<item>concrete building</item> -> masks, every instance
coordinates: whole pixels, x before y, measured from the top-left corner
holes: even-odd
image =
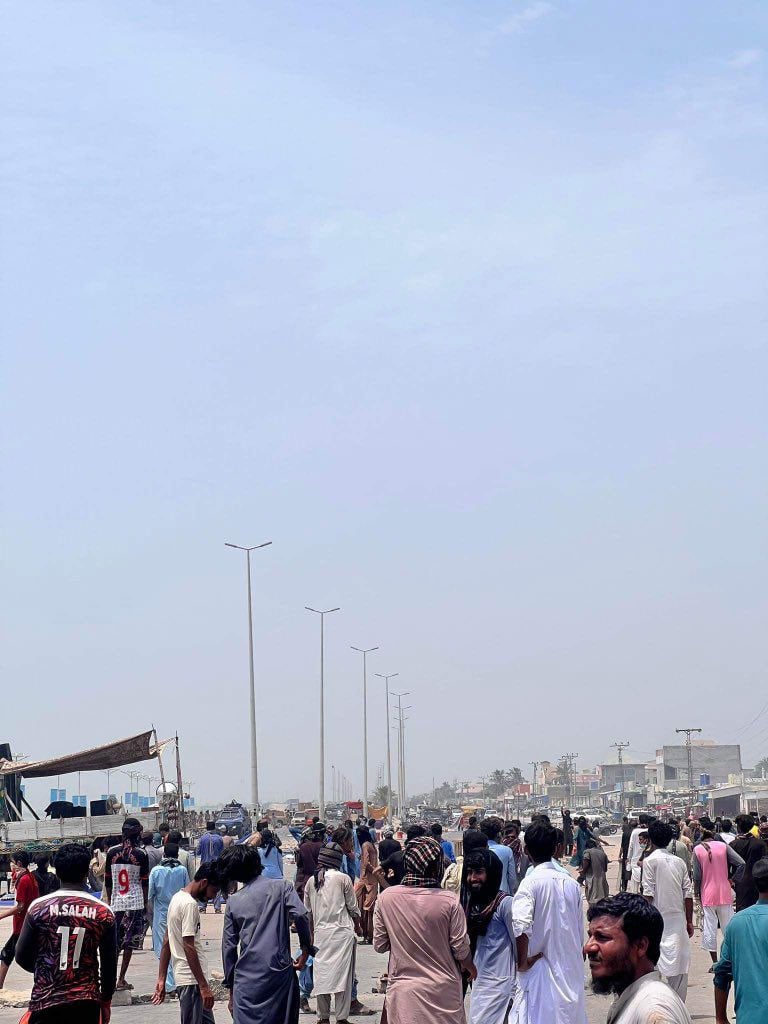
[[[698,740],[691,743],[692,777],[689,781],[688,766],[688,748],[684,745],[675,745],[665,746],[657,751],[658,779],[658,787],[665,792],[673,792],[727,784],[732,776],[740,776],[742,770],[740,745],[722,745],[710,740]]]
[[[646,763],[627,763],[621,764],[614,763],[600,765],[601,777],[600,793],[605,793],[609,792],[643,788],[646,783]]]

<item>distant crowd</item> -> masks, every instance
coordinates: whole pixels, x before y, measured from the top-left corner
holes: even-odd
[[[403,834],[364,819],[331,827],[316,819],[296,837],[294,881],[285,880],[282,842],[263,820],[244,842],[221,834],[210,821],[196,848],[198,866],[172,829],[144,834],[135,818],[125,820],[120,841],[105,848],[65,844],[57,850],[52,873],[44,856],[14,852],[16,904],[0,913],[13,919],[13,932],[0,957],[0,985],[13,961],[34,974],[29,1024],[109,1024],[113,991],[132,988],[127,976],[132,957],[150,927],[159,970],[152,1002],[159,1004],[174,992],[182,1024],[214,1024],[214,994],[200,920],[210,903],[219,914],[226,903],[222,940],[223,982],[235,1024],[297,1024],[300,1013],[316,1013],[320,1024],[375,1014],[358,999],[357,950],[361,942],[388,956],[382,1020],[391,1024],[524,1024],[586,1024],[584,961],[590,969],[593,991],[614,994],[607,1020],[612,1024],[691,1024],[685,1001],[696,914],[700,917],[703,947],[711,954],[717,1024],[726,1024],[728,992],[734,987],[737,1024],[766,1024],[768,998],[768,821],[741,814],[735,820],[667,822],[644,815],[623,822],[619,854],[619,892],[609,896],[607,844],[596,826],[564,809],[558,828],[542,813],[527,826],[493,817],[468,822],[459,851],[437,825],[410,825]]]

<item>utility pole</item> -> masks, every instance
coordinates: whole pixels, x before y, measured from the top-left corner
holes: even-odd
[[[528,764],[533,768],[532,785],[531,795],[533,798],[536,794],[536,779],[539,766],[539,762],[533,761]]]
[[[685,734],[686,738],[685,747],[686,745],[687,761],[688,782],[690,793],[698,798],[698,790],[694,787],[693,780],[692,745],[691,734],[696,733],[701,734],[702,729],[698,728],[680,728],[675,730],[677,734]]]
[[[619,766],[623,766],[623,751],[629,747],[629,742],[615,742],[610,746],[617,749],[617,758]],[[625,783],[623,770],[622,768],[621,775],[620,806],[622,812],[625,808],[625,800],[624,796],[625,790]]]
[[[576,798],[575,769],[576,758],[580,755],[576,752],[569,752],[563,755],[568,765],[568,773],[569,789],[570,799],[569,801],[574,807]]]

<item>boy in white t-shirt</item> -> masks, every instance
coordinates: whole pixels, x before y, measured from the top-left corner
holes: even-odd
[[[218,861],[212,861],[199,868],[192,882],[172,897],[167,914],[167,930],[160,956],[159,974],[152,1002],[157,1005],[163,1002],[166,994],[165,985],[169,963],[172,959],[182,1024],[216,1024],[212,1011],[214,996],[207,978],[208,964],[200,938],[200,906],[215,898],[222,884]]]

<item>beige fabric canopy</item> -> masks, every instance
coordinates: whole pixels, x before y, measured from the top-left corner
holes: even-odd
[[[50,760],[30,762],[15,762],[0,758],[0,775],[18,774],[26,778],[40,778],[96,770],[106,770],[152,759],[157,756],[157,750],[151,743],[153,729],[139,734],[101,746]]]

